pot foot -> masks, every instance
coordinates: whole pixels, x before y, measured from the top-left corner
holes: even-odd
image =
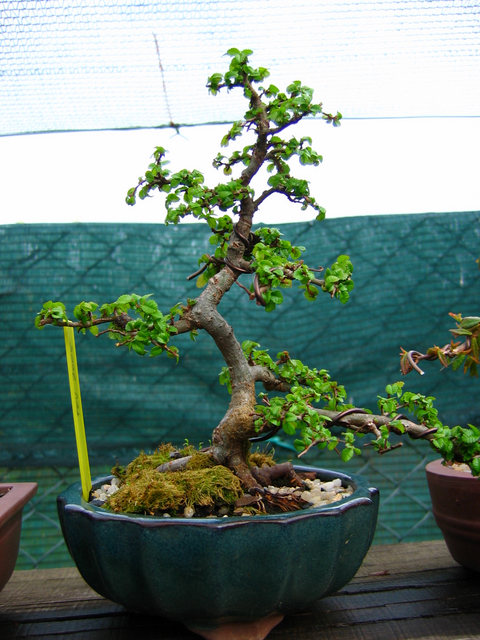
[[[274,614],[260,620],[252,622],[232,622],[221,624],[215,627],[199,627],[186,625],[189,630],[204,637],[207,640],[263,640],[274,627],[281,622],[284,616],[283,614]]]

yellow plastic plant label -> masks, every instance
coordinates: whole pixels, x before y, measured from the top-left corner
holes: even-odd
[[[84,423],[82,407],[75,345],[74,332],[73,327],[64,327],[64,331],[67,361],[72,406],[76,439],[82,488],[82,494],[84,499],[88,501],[90,492],[92,487]]]

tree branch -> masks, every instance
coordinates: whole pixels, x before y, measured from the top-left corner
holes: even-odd
[[[296,116],[295,116],[287,123],[284,124],[273,129],[269,129],[268,134],[272,136],[276,135],[290,126],[295,124],[299,122],[302,118],[309,114],[303,113]]]
[[[277,378],[273,372],[265,367],[260,365],[253,365],[251,368],[252,374],[255,382],[261,382],[267,391],[289,392],[291,385]]]
[[[103,324],[110,323],[117,325],[123,329],[133,318],[124,313],[120,314],[115,314],[112,316],[102,316],[86,322],[78,321],[66,321],[57,319],[50,316],[42,319],[39,323],[39,326],[53,325],[54,326],[78,328],[79,329],[85,328],[85,329]]]
[[[351,409],[347,411],[332,411],[325,409],[313,408],[317,413],[328,418],[333,422],[336,422],[335,426],[343,427],[362,432],[371,432],[377,430],[381,425],[389,426],[392,431],[401,436],[401,431],[392,424],[392,418],[387,416],[370,414],[361,409]],[[258,382],[262,382],[264,387],[268,391],[278,391],[288,393],[291,388],[290,384],[277,378],[274,372],[261,365],[253,365],[251,368],[254,379]],[[435,437],[436,429],[432,429],[416,423],[403,416],[398,418],[404,427],[407,434],[413,439],[417,439],[421,438],[430,441]]]
[[[336,425],[341,426],[358,431],[366,430],[370,430],[369,425],[373,424],[376,428],[387,424],[395,434],[401,435],[401,432],[394,425],[390,425],[393,419],[387,416],[370,414],[352,413],[345,415]],[[403,417],[399,420],[405,428],[405,432],[413,439],[417,439],[421,438],[430,441],[435,437],[436,429],[433,430]],[[314,408],[318,414],[334,420],[339,416],[341,412]]]
[[[281,193],[285,194],[285,193],[284,189],[280,189],[277,187],[273,187],[269,189],[264,191],[253,203],[256,211],[262,203],[271,195],[274,193]]]

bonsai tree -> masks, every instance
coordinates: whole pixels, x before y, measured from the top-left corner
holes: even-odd
[[[319,117],[334,127],[340,126],[341,113],[329,114],[313,98],[313,90],[296,80],[283,91],[266,82],[269,70],[250,66],[250,50],[230,49],[227,53],[231,60],[227,73],[214,73],[206,83],[210,94],[240,89],[249,105],[242,119],[233,124],[220,143],[225,148],[249,132],[254,141],[228,155],[218,154],[212,162],[227,178],[213,188],[204,185],[204,177],[199,170],[170,172],[164,147],[156,147],[152,162],[136,186],[129,190],[125,201],[131,206],[158,191],[165,198],[166,224],[175,224],[190,216],[205,222],[214,252],[199,256],[199,269],[189,277],[203,291],[164,313],[149,295],[126,294],[109,303],[80,302],[68,318],[63,303],[47,301],[35,320],[38,329],[47,325],[66,326],[113,338],[117,347],[152,357],[164,355],[178,361],[180,334],[189,334],[193,341],[200,330],[210,334],[226,363],[219,380],[231,391],[231,401],[220,423],[214,427],[210,445],[199,453],[218,466],[228,468],[240,482],[242,490],[266,500],[267,486],[278,476],[293,484],[302,482],[290,464],[254,464],[250,455],[251,442],[265,441],[281,430],[295,437],[294,445],[301,456],[313,447],[335,449],[345,462],[360,452],[356,441],[367,433],[374,437],[369,444],[381,455],[402,445],[389,443],[390,433],[428,440],[450,460],[461,460],[469,464],[475,474],[480,474],[479,430],[472,427],[446,437],[431,398],[403,390],[401,381],[386,387],[386,396],[379,398],[377,414],[346,404],[346,391],[324,369],[310,368],[285,350],[273,357],[252,338],[240,344],[233,329],[221,314],[221,301],[235,285],[240,287],[261,312],[272,313],[296,287],[312,304],[321,294],[345,304],[353,287],[353,266],[348,256],[342,255],[326,269],[309,266],[303,258],[304,247],[295,246],[275,228],[252,228],[256,214],[266,200],[276,194],[304,210],[310,208],[319,222],[326,213],[310,192],[308,181],[294,176],[290,163],[318,166],[323,158],[313,149],[310,137],[295,138],[291,132],[304,117]],[[187,468],[192,458],[170,449],[170,461],[158,470]],[[264,385],[260,394],[255,385]]]

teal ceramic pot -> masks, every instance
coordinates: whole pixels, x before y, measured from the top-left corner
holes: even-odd
[[[362,477],[307,467],[295,467],[297,471],[315,471],[322,481],[340,477],[344,486],[353,485],[355,492],[340,503],[278,515],[205,519],[170,518],[116,514],[88,504],[82,499],[80,483],[73,484],[58,497],[58,512],[67,546],[83,578],[95,591],[133,611],[162,616],[195,627],[237,621],[250,622],[277,614],[290,614],[307,609],[317,600],[343,587],[355,575],[371,544],[377,521],[379,493]],[[108,478],[94,480],[94,487],[101,486]]]

